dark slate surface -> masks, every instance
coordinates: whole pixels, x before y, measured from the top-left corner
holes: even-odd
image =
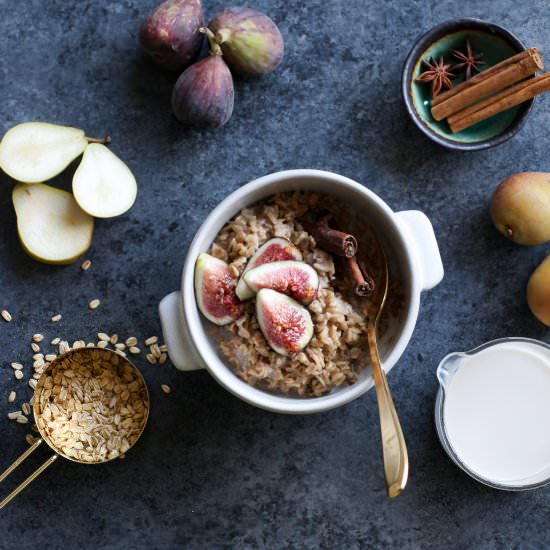
[[[83,274],[77,265],[52,268],[29,260],[18,243],[10,197],[13,181],[0,176],[0,307],[12,311],[14,323],[0,325],[0,433],[2,469],[25,449],[25,427],[8,422],[6,395],[11,388],[28,397],[27,387],[14,381],[8,362],[23,359],[29,364],[29,337],[39,330],[49,337],[91,338],[98,329],[143,337],[160,332],[156,305],[165,294],[176,289],[187,245],[209,211],[234,189],[257,176],[287,168],[310,167],[332,170],[357,179],[381,195],[395,210],[420,208],[433,220],[447,273],[443,284],[423,297],[420,319],[409,347],[389,378],[409,446],[411,473],[407,491],[392,503],[385,498],[374,393],[336,411],[309,417],[285,417],[253,409],[225,392],[203,372],[182,374],[168,366],[152,367],[140,362],[152,393],[152,417],[143,439],[123,462],[87,467],[60,460],[0,514],[0,548],[139,548],[143,547],[342,548],[542,548],[550,544],[548,489],[513,495],[482,487],[460,472],[442,452],[434,431],[432,413],[436,389],[435,368],[445,353],[472,347],[495,337],[522,335],[550,341],[550,333],[529,314],[523,294],[529,274],[546,252],[545,247],[520,248],[500,237],[487,219],[487,202],[498,181],[520,170],[549,170],[550,97],[538,101],[526,126],[512,141],[488,152],[465,154],[449,153],[423,138],[405,115],[400,95],[400,69],[415,36],[441,21],[456,16],[477,16],[502,24],[549,57],[547,1],[390,1],[386,2],[257,0],[250,4],[270,14],[280,26],[288,47],[283,66],[267,78],[237,83],[235,114],[227,126],[219,131],[190,131],[181,128],[170,116],[169,97],[174,79],[142,59],[135,44],[138,25],[155,2],[30,1],[0,0],[0,132],[21,121],[40,120],[83,126],[90,135],[112,134],[114,150],[131,166],[140,184],[139,199],[129,214],[119,219],[97,222],[92,250],[93,269]],[[0,487],[3,496],[48,453],[43,449]],[[220,1],[205,1],[208,17],[227,4]],[[103,300],[100,310],[90,313],[85,305],[95,296]],[[59,327],[49,324],[50,315],[59,311],[65,316]],[[174,386],[171,397],[160,393],[161,382]],[[71,173],[56,180],[68,187]]]

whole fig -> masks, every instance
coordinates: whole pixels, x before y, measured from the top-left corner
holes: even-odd
[[[223,125],[231,118],[234,102],[234,91],[232,75],[223,58],[220,46],[215,43],[213,35],[208,30],[204,29],[208,36],[211,48],[209,57],[194,64],[183,72],[177,80],[172,93],[172,110],[177,119],[186,124],[195,126],[218,127]]]
[[[139,34],[139,39],[142,49],[159,65],[167,69],[176,71],[184,69],[196,58],[202,46],[203,36],[198,30],[204,25],[204,18],[200,0],[166,0],[155,9],[147,18],[141,27]]]
[[[225,59],[231,70],[245,76],[263,75],[272,71],[280,64],[284,51],[284,45],[282,36],[278,28],[270,18],[262,13],[252,9],[239,7],[226,9],[215,16],[207,26],[216,35],[216,40],[221,46]]]

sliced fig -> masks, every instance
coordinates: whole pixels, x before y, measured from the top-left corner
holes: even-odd
[[[311,303],[316,296],[319,284],[319,280],[316,270],[305,262],[295,261],[279,261],[270,263],[263,264],[248,271],[244,276],[245,282],[254,293],[264,288],[275,290],[278,292],[289,295],[305,305]]]
[[[238,318],[241,313],[241,304],[235,293],[236,279],[229,267],[225,262],[206,253],[201,253],[196,261],[194,279],[196,300],[200,310],[207,319],[218,325],[225,325]]]
[[[236,294],[242,301],[253,297],[254,293],[248,286],[244,280],[244,274],[251,269],[260,265],[277,261],[290,260],[302,260],[302,255],[300,251],[292,242],[285,238],[281,237],[274,237],[262,245],[249,261],[237,285]]]
[[[313,323],[309,311],[290,297],[270,289],[262,289],[257,293],[256,310],[257,318],[260,328],[270,347],[279,354],[287,356],[302,350],[309,344],[314,332]]]

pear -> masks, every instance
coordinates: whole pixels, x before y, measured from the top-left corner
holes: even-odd
[[[0,167],[11,177],[21,182],[32,183],[41,182],[52,178],[63,171],[69,164],[84,151],[90,141],[98,141],[85,136],[84,131],[77,128],[41,122],[30,122],[20,124],[7,131],[0,143]]]
[[[137,183],[131,171],[118,157],[102,144],[92,143],[85,148],[82,160],[73,177],[73,191],[76,201],[83,210],[94,217],[105,218],[117,216],[122,214],[131,208],[135,201],[137,193]]]
[[[550,173],[538,172],[525,172],[515,174],[503,181],[497,188],[492,196],[490,211],[493,222],[499,231],[517,244],[530,245],[542,244],[550,240]]]
[[[17,218],[17,227],[20,240],[26,252],[35,259],[45,263],[60,264],[67,264],[73,262],[88,249],[91,243],[94,225],[92,217],[82,211],[70,193],[44,184],[32,184],[18,183],[11,194]]]
[[[548,255],[538,268],[534,271],[529,280],[527,288],[527,298],[528,304],[533,314],[544,324],[550,327],[550,255]]]

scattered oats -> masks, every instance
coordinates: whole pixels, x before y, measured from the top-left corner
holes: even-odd
[[[66,341],[62,341],[59,343],[58,350],[58,351],[60,355],[65,353],[69,351],[70,349],[69,343]]]
[[[13,403],[15,401],[16,397],[16,393],[15,391],[11,391],[8,397],[8,403]]]
[[[99,299],[94,299],[88,304],[89,309],[94,310],[98,308],[100,304],[101,303]]]
[[[41,342],[44,340],[44,336],[42,334],[38,333],[36,334],[34,334],[32,338],[34,342],[40,343]]]
[[[115,345],[118,341],[118,336],[117,334],[113,334],[110,338],[110,340],[109,340],[112,345]]]
[[[8,419],[10,420],[14,420],[18,417],[22,415],[22,411],[20,410],[16,410],[18,411],[15,411],[8,413]]]
[[[126,345],[123,343],[120,342],[115,344],[115,348],[119,350],[124,350],[126,349]]]
[[[15,419],[17,423],[22,424],[26,424],[29,422],[28,418],[22,415],[18,415]]]
[[[161,387],[162,391],[166,394],[170,394],[172,390],[170,386],[166,384],[162,384]]]
[[[161,352],[167,352],[168,350],[167,345],[165,344],[161,345],[160,344],[159,348]]]
[[[45,356],[45,360],[49,362],[50,362],[56,359],[57,357],[57,355],[55,354],[48,354]]]
[[[28,416],[31,412],[31,408],[29,404],[27,403],[23,403],[21,406],[23,413]]]
[[[140,353],[141,351],[138,347],[134,346],[130,346],[132,347],[129,347],[129,352],[132,354],[136,355]]]
[[[91,260],[87,259],[81,264],[81,268],[83,271],[87,271],[90,268],[92,264]]]
[[[125,342],[128,347],[136,346],[138,342],[137,338],[135,337],[129,337]]]
[[[17,370],[21,370],[23,369],[23,365],[17,362],[12,362],[11,365],[12,369]]]
[[[102,341],[98,342],[97,347],[102,349],[107,347],[109,343],[108,341],[100,340]]]
[[[74,342],[73,341],[72,349],[81,349],[85,347],[86,347],[86,343],[82,340],[78,340]]]
[[[35,380],[39,380],[41,378],[42,372],[35,372],[32,376]]]
[[[93,342],[88,342],[86,345],[87,348],[90,348],[95,347],[95,343]]]
[[[160,358],[159,356],[158,362],[160,365],[164,364],[167,360],[167,354],[165,353],[161,353]]]
[[[157,343],[158,342],[158,338],[157,336],[154,336],[147,338],[144,343],[147,346],[152,346],[152,345]]]
[[[24,375],[22,371],[20,370],[15,370],[14,373],[15,378],[18,380],[19,380],[23,379]]]
[[[150,348],[151,353],[154,357],[158,359],[160,357],[161,353],[160,349],[158,345],[159,344],[153,344]]]
[[[157,363],[157,359],[154,355],[150,354],[147,354],[146,357],[147,361],[151,364],[153,365]]]
[[[123,357],[125,357],[128,355],[125,352],[119,349],[114,349],[115,353]]]
[[[37,360],[33,362],[33,369],[35,370],[42,369],[45,365],[46,364],[44,360],[45,359],[37,359]]]
[[[31,378],[28,383],[29,387],[34,390],[35,389],[36,389],[37,384],[37,380],[33,378]]]
[[[36,438],[31,434],[27,434],[26,437],[26,441],[29,445],[33,445],[36,441]]]
[[[56,323],[62,320],[62,315],[60,314],[56,314],[51,318],[51,322]]]
[[[31,348],[33,352],[38,353],[40,352],[40,347],[37,343],[33,342],[32,344],[31,342]]]
[[[29,400],[29,405],[32,407],[34,404],[34,393]]]
[[[100,341],[110,341],[110,337],[108,334],[101,332],[100,331],[97,335],[97,336]]]
[[[58,337],[54,338],[51,342],[50,341],[51,345],[56,346],[60,343],[61,339]]]
[[[33,360],[43,360],[45,356],[44,355],[43,353],[37,353],[32,356]]]
[[[5,322],[11,322],[13,318],[12,317],[10,313],[6,310],[2,310],[0,313]]]

